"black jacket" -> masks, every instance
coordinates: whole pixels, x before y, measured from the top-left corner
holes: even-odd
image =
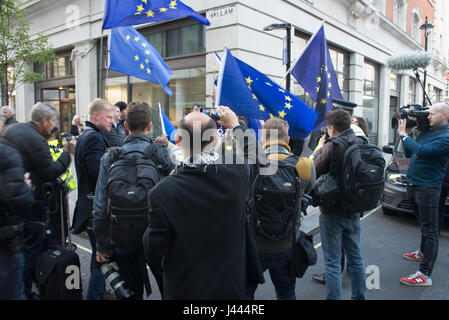
[[[448,185],[449,187],[449,162],[448,160],[446,167],[445,177],[444,177],[442,185],[447,187]]]
[[[22,158],[25,171],[30,173],[30,177],[35,188],[34,194],[35,200],[33,207],[42,207],[45,196],[44,183],[56,180],[59,176],[65,172],[70,164],[71,159],[69,152],[63,152],[57,161],[53,161],[49,149],[46,139],[39,132],[36,123],[31,121],[26,123],[18,123],[6,128],[0,140],[0,142],[14,148],[20,152]]]
[[[89,200],[87,194],[94,194],[100,168],[100,162],[101,158],[109,147],[109,144],[103,132],[97,126],[86,120],[86,128],[79,137],[75,149],[75,163],[77,179],[78,195],[76,206],[74,213],[72,226],[74,235],[85,231],[91,215],[93,203],[93,199]]]
[[[110,132],[106,133],[105,134],[106,137],[111,148],[112,147],[121,147],[124,143],[125,137],[126,139],[126,135],[125,131],[120,129],[121,124],[116,124],[111,126],[111,128]]]
[[[248,277],[253,281],[260,283],[264,282],[254,243],[249,232],[246,216],[246,202],[251,182],[251,167],[245,164],[224,164],[224,161],[219,160],[214,163],[194,168],[183,165],[173,174],[160,182],[149,192],[149,201],[151,208],[148,228],[144,236],[146,258],[157,281],[163,283],[163,299],[244,299]]]
[[[14,119],[13,115],[12,117],[8,118],[5,122],[5,126],[13,124],[18,123],[18,121]]]
[[[14,149],[5,145],[0,145],[0,227],[17,224],[21,222],[24,215],[32,206],[34,199],[32,193],[24,181],[24,171],[20,154]]]

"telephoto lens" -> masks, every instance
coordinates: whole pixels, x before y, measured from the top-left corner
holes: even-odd
[[[105,279],[114,291],[115,294],[119,300],[135,300],[135,293],[125,287],[125,283],[118,272],[118,265],[114,262],[109,262],[101,265],[101,270],[104,275]]]

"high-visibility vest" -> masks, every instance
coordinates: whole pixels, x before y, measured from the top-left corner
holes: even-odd
[[[70,168],[68,168],[66,172],[61,175],[58,179],[60,182],[67,186],[70,191],[74,191],[77,187],[76,182],[73,176],[72,176]],[[63,151],[63,150],[64,149],[59,146],[59,141],[56,139],[47,142],[50,148],[50,152],[52,156],[53,161],[56,162],[59,158]]]

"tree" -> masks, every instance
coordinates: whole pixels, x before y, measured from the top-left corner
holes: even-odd
[[[55,58],[53,48],[48,41],[48,37],[41,34],[31,36],[29,32],[31,27],[31,22],[26,20],[26,11],[21,8],[22,4],[20,0],[0,0],[0,82],[1,88],[2,104],[9,104],[10,99],[17,86],[24,83],[34,83],[43,79],[44,75],[39,73],[26,71],[26,67],[38,63],[44,63]]]

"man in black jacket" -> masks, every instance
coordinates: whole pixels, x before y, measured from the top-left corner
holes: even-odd
[[[77,204],[74,213],[72,228],[75,235],[87,230],[91,244],[92,251],[91,262],[91,274],[89,282],[87,297],[88,300],[100,300],[106,293],[105,280],[103,275],[95,262],[96,250],[96,244],[95,237],[92,230],[92,218],[93,198],[100,169],[100,159],[104,154],[109,145],[104,133],[109,131],[113,123],[113,116],[114,108],[107,101],[100,99],[96,99],[90,103],[88,110],[88,115],[89,121],[86,121],[86,128],[79,137],[75,150],[75,162],[77,178],[78,192]]]
[[[1,115],[6,118],[6,120],[4,124],[4,126],[7,126],[15,123],[19,123],[14,119],[14,110],[9,106],[3,106],[1,109]]]
[[[45,250],[47,245],[44,238],[45,226],[49,219],[46,217],[45,188],[45,183],[53,181],[66,172],[71,160],[70,155],[73,151],[76,141],[73,137],[70,143],[64,145],[64,151],[58,160],[54,162],[51,156],[46,139],[50,134],[56,123],[57,111],[51,106],[39,102],[32,107],[31,112],[31,121],[26,123],[19,123],[6,128],[0,141],[0,143],[5,144],[18,150],[21,154],[25,171],[29,172],[35,199],[32,208],[24,217],[25,230],[24,233],[24,241],[25,263],[24,278],[25,294],[31,299],[32,280],[34,276],[37,260],[40,253]]]
[[[176,141],[181,147],[185,159],[182,165],[176,169],[174,173],[157,184],[149,193],[150,212],[148,228],[144,236],[144,243],[146,258],[157,281],[162,284],[162,299],[244,299],[247,280],[263,283],[264,281],[254,244],[247,228],[246,211],[246,202],[251,182],[251,167],[247,164],[228,164],[234,155],[220,157],[213,149],[217,143],[217,126],[213,119],[203,113],[193,112],[181,120]],[[226,107],[217,107],[223,125],[232,130],[236,138],[238,147],[244,149],[242,160],[248,160],[249,145],[255,147],[255,137],[252,133],[245,135],[234,112]],[[247,144],[242,148],[243,143],[252,140],[252,144]]]
[[[24,257],[21,251],[22,244],[23,220],[24,213],[30,209],[33,203],[33,195],[24,180],[25,176],[21,158],[19,153],[14,149],[0,143],[0,264],[2,271],[0,275],[0,300],[21,300],[25,299],[22,280],[24,267]],[[3,128],[3,120],[0,120],[0,133]]]
[[[120,121],[121,113],[119,107],[115,106],[114,107],[114,122],[109,132],[106,132],[105,135],[109,143],[110,147],[121,147],[124,143],[124,141],[126,137],[126,133]]]

